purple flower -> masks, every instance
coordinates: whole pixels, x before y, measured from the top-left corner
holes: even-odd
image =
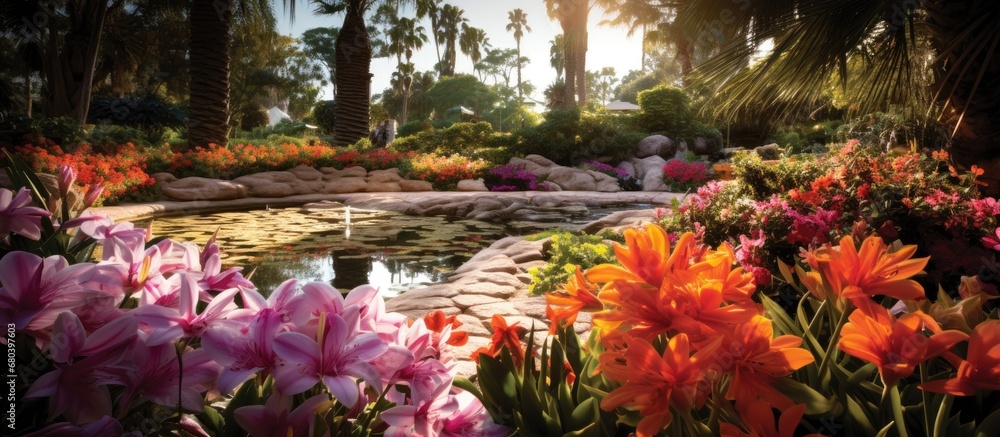
[[[237,408],[234,415],[237,423],[253,437],[267,437],[291,435],[296,436],[314,436],[313,429],[315,410],[323,405],[328,400],[328,396],[324,394],[317,395],[307,399],[295,409],[291,411],[291,398],[274,392],[264,405],[254,405]]]
[[[274,373],[275,386],[282,394],[289,395],[301,393],[322,382],[340,403],[350,408],[357,404],[360,394],[357,379],[364,379],[366,383],[381,391],[382,383],[379,372],[369,363],[387,351],[388,347],[376,334],[359,332],[356,325],[350,328],[340,315],[323,313],[320,318],[321,324],[316,340],[297,332],[283,332],[275,337],[273,347],[276,354],[286,362],[277,367]]]
[[[452,384],[442,384],[437,386],[429,398],[413,398],[413,405],[398,405],[381,413],[381,419],[390,426],[384,432],[385,436],[401,437],[417,435],[424,436],[439,435],[444,427],[444,419],[451,417],[458,408],[458,402],[455,397],[448,395]]]
[[[228,394],[258,371],[275,367],[276,359],[272,346],[276,334],[280,331],[282,324],[280,315],[271,308],[262,309],[245,329],[239,330],[224,326],[213,327],[207,331],[202,338],[202,350],[207,351],[212,358],[223,367],[218,379],[219,393]]]
[[[50,437],[54,436],[65,437],[117,436],[124,436],[124,429],[118,421],[109,416],[104,416],[99,419],[81,426],[77,426],[67,422],[62,422],[56,423],[40,430],[26,435],[23,437]]]
[[[31,195],[29,189],[21,188],[16,195],[10,190],[0,188],[0,240],[11,232],[33,240],[39,240],[41,236],[41,218],[50,217],[51,213],[41,208],[26,205],[31,202]]]
[[[62,256],[55,255],[44,259],[30,253],[17,251],[9,253],[0,260],[0,280],[3,286],[0,290],[0,323],[15,325],[17,330],[32,332],[34,336],[49,328],[60,313],[82,304],[81,294],[84,290],[80,285],[82,278],[94,265],[83,263],[71,266]]]
[[[69,192],[76,178],[76,173],[73,168],[62,164],[59,168],[58,183],[58,187],[61,197],[65,199]]]
[[[212,326],[223,321],[228,312],[235,308],[233,299],[238,290],[232,289],[221,293],[213,298],[201,313],[197,312],[200,290],[193,276],[181,271],[178,276],[180,281],[179,300],[178,308],[170,308],[158,305],[142,305],[132,313],[142,322],[154,328],[147,340],[148,345],[157,345],[180,338],[199,337]]]
[[[118,365],[125,356],[126,352],[134,343],[137,336],[138,324],[134,318],[124,317],[109,323],[88,337],[78,318],[68,311],[59,315],[55,322],[49,352],[56,369],[42,376],[34,382],[25,395],[26,398],[49,397],[49,419],[64,415],[71,423],[80,425],[95,421],[112,414],[112,407],[110,394],[106,386],[111,384],[122,385],[123,381],[117,376],[123,369]]]

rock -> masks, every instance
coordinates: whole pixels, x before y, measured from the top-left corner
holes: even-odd
[[[400,184],[397,182],[372,182],[370,180],[365,190],[367,192],[401,192],[402,190]]]
[[[398,182],[402,179],[398,173],[398,169],[392,168],[393,169],[379,170],[375,170],[368,173],[367,179],[369,183],[384,183],[382,182],[394,183]]]
[[[325,200],[318,202],[304,204],[301,209],[306,212],[315,211],[319,211],[337,209],[344,208],[345,205],[343,203],[330,200]]]
[[[160,172],[149,175],[159,184],[169,183],[178,180],[175,176],[169,173],[163,172]]]
[[[560,167],[552,168],[545,182],[547,182],[558,185],[565,191],[594,191],[596,186],[596,182],[594,177],[585,171],[568,167]]]
[[[53,202],[61,208],[61,197],[58,186],[58,176],[42,173],[35,173],[50,195],[50,201]],[[76,210],[82,203],[84,195],[76,186],[71,186],[67,194],[67,200],[70,211]],[[12,186],[7,176],[6,172],[0,172],[4,177],[5,181],[7,181],[6,186]],[[46,206],[42,205],[43,209]]]
[[[433,187],[431,183],[426,181],[416,180],[403,179],[398,182],[401,191],[406,192],[411,192],[434,191]]]
[[[542,156],[534,154],[530,154],[532,155],[527,155],[524,159],[531,162],[536,164],[541,167],[553,167],[557,165],[554,162]]]
[[[696,154],[699,155],[716,156],[721,150],[721,145],[713,140],[701,137],[697,137],[691,150]]]
[[[509,160],[508,164],[512,166],[522,166],[528,171],[538,174],[537,172],[546,167],[544,167],[533,161],[525,159],[514,157]]]
[[[625,174],[634,178],[636,175],[636,169],[631,163],[627,161],[623,161],[616,166],[616,168],[621,170],[621,172]]]
[[[321,168],[320,170],[324,175],[324,179],[330,180],[330,179],[350,177],[359,177],[363,178],[367,176],[367,170],[359,166],[354,166],[339,170],[334,168],[326,167]]]
[[[644,180],[647,174],[651,172],[657,172],[660,176],[662,178],[663,171],[662,170],[667,161],[659,156],[651,156],[649,157],[632,161],[636,170],[636,177]]]
[[[408,290],[404,294],[409,299],[419,299],[435,297],[451,298],[459,294],[459,289],[448,284],[436,284],[425,287]]]
[[[464,264],[454,271],[452,278],[468,272],[477,271],[485,273],[493,273],[514,274],[518,272],[518,267],[511,259],[505,256],[498,256],[490,259],[476,260],[474,258]]]
[[[355,177],[344,177],[342,178],[337,178],[326,183],[323,188],[322,192],[328,194],[334,194],[349,193],[362,192],[366,191],[368,184],[363,178]]]
[[[324,175],[323,173],[311,167],[304,165],[300,165],[287,171],[293,175],[300,180],[309,181],[313,181],[322,179]]]
[[[467,191],[484,192],[489,191],[485,184],[484,179],[481,178],[472,180],[471,179],[463,180],[459,181],[457,185],[458,191]]]
[[[731,159],[735,154],[744,150],[746,150],[740,147],[734,147],[732,148],[723,148],[719,153],[720,159]]]
[[[162,191],[168,198],[185,201],[204,200],[229,200],[247,198],[249,193],[248,187],[238,182],[196,177],[189,177],[170,182],[161,184]]]
[[[479,305],[487,304],[502,303],[506,300],[485,295],[473,294],[460,294],[452,299],[453,304],[464,312],[467,308]],[[386,310],[390,310],[388,306]]]
[[[635,155],[638,159],[647,158],[652,156],[671,157],[675,154],[677,149],[673,140],[662,135],[653,135],[647,137],[640,141],[636,148]]]
[[[651,209],[647,210],[621,211],[613,213],[600,219],[587,224],[582,230],[589,234],[596,234],[605,229],[619,229],[636,226],[642,223],[646,223],[653,222],[656,217],[656,209]]]
[[[777,143],[769,144],[755,148],[754,152],[760,156],[762,160],[776,160],[781,158],[782,152]]]
[[[438,309],[454,307],[452,299],[441,297],[408,297],[407,292],[386,302],[386,310],[398,312],[420,310],[425,313],[434,309]]]

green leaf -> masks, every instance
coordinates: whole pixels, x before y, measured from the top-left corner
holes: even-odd
[[[218,411],[210,406],[206,405],[200,415],[199,413],[199,419],[203,425],[209,428],[215,435],[222,435],[225,431],[225,420]]]
[[[887,425],[882,428],[876,435],[876,437],[884,437],[888,435],[889,430],[893,428],[895,424],[892,420]]]
[[[257,379],[252,379],[243,383],[233,396],[222,415],[224,426],[224,432],[220,435],[244,435],[246,434],[238,424],[234,417],[235,410],[243,406],[263,404],[264,399],[259,394],[259,388],[256,383]]]
[[[976,429],[975,434],[976,437],[990,437],[1000,435],[1000,408],[994,411],[982,421]]]
[[[785,394],[796,403],[806,404],[806,414],[822,414],[830,411],[833,406],[833,402],[820,393],[801,382],[788,378],[777,378],[772,382],[773,387]]]
[[[783,308],[767,296],[762,294],[761,298],[767,312],[767,314],[772,320],[779,332],[783,334],[792,334],[800,337],[803,336],[801,329],[797,328],[795,324]]]
[[[460,388],[467,391],[472,394],[478,399],[482,402],[483,400],[483,395],[478,386],[471,382],[468,378],[457,376],[453,380],[453,386]]]
[[[593,398],[589,398],[577,406],[565,420],[567,427],[571,429],[582,429],[590,424],[596,423],[600,419],[598,402]]]

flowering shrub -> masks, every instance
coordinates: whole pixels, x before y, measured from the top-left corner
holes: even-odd
[[[856,240],[849,236],[805,251],[792,266],[782,267],[782,278],[794,293],[781,303],[757,292],[752,274],[739,266],[732,246],[725,242],[714,249],[703,244],[695,233],[671,235],[653,224],[625,231],[626,245],[615,244],[616,262],[580,270],[559,290],[546,294],[548,316],[557,335],[532,357],[533,341],[529,335],[527,349],[517,339],[517,326],[495,316],[491,344],[477,351],[479,378],[486,406],[497,420],[525,435],[661,435],[872,435],[877,434],[909,435],[958,432],[961,428],[991,436],[1000,430],[998,405],[961,397],[994,398],[1000,361],[994,352],[1000,333],[1000,321],[983,303],[999,297],[974,277],[965,277],[954,300],[945,293],[934,304],[924,298],[922,287],[914,280],[929,260],[915,257],[917,246],[886,245],[878,235]],[[572,327],[581,312],[591,313],[594,328],[585,346],[581,346]]]
[[[18,394],[11,431],[37,435],[248,435],[257,436],[387,435],[504,436],[509,431],[493,422],[474,394],[454,387],[456,363],[449,348],[469,340],[454,317],[437,312],[415,321],[387,311],[379,291],[371,286],[357,287],[345,296],[328,284],[286,281],[265,299],[237,268],[222,269],[220,249],[213,239],[204,247],[162,239],[151,240],[147,230],[83,211],[55,219],[50,211],[27,204],[33,198],[44,204],[45,193],[21,188],[16,194],[0,188],[0,323],[4,323],[13,384],[10,392]],[[13,166],[12,180],[30,185],[38,180],[22,166]],[[101,247],[100,261],[91,261],[88,254]],[[65,169],[65,179],[71,184],[72,173]]]
[[[489,170],[485,178],[486,186],[492,191],[517,191],[534,190],[549,191],[549,183],[538,181],[538,176],[532,172],[527,170],[525,164],[507,164]]]
[[[473,179],[481,177],[489,164],[482,159],[472,160],[460,155],[453,155],[445,157],[431,153],[414,156],[403,164],[406,170],[401,172],[408,178],[431,182],[436,189],[446,190],[455,188],[458,182],[465,179]]]
[[[701,227],[705,241],[714,245],[727,241],[744,248],[750,240],[770,257],[747,257],[739,260],[744,267],[754,271],[760,285],[770,284],[769,277],[777,271],[777,259],[789,265],[801,248],[832,242],[845,235],[862,236],[874,231],[885,239],[920,245],[921,255],[933,255],[924,284],[929,296],[936,294],[938,284],[957,284],[960,277],[979,274],[983,258],[991,259],[994,255],[983,246],[982,239],[996,230],[1000,206],[995,199],[978,197],[975,172],[961,175],[948,168],[946,153],[889,155],[868,151],[854,141],[839,147],[823,159],[790,160],[775,166],[761,165],[759,159],[749,156],[735,162],[737,179],[733,181],[711,182],[700,188],[671,214],[664,215],[660,223],[674,233]]]
[[[120,198],[128,193],[153,187],[156,183],[145,171],[146,165],[145,158],[132,143],[118,147],[115,152],[107,155],[92,152],[87,144],[79,145],[73,153],[67,153],[57,146],[46,148],[29,145],[21,146],[16,150],[19,155],[28,157],[32,168],[39,172],[56,174],[61,165],[75,169],[78,183],[85,186],[103,185],[105,194],[109,198]]]
[[[621,168],[612,166],[598,161],[591,160],[585,161],[577,165],[577,168],[595,171],[614,177],[618,180],[619,185],[623,191],[636,191],[641,189],[640,182],[632,176],[625,170]]]
[[[691,163],[678,159],[672,159],[665,164],[663,168],[664,176],[664,183],[671,187],[671,191],[684,191],[701,186],[705,182],[710,179],[708,167],[702,163],[695,162]]]

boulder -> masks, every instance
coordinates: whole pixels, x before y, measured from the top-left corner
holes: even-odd
[[[189,177],[160,184],[164,195],[171,199],[184,201],[207,200],[229,200],[247,198],[249,193],[248,187],[238,182],[196,177]]]
[[[484,179],[480,178],[481,179],[470,179],[462,180],[458,182],[457,187],[458,191],[471,191],[480,192],[489,191],[485,184]]]
[[[300,165],[287,171],[300,180],[309,181],[314,181],[322,179],[324,175],[323,173],[311,167],[304,165]]]
[[[515,157],[511,158],[508,164],[513,166],[522,165],[526,170],[537,174],[537,172],[545,167],[533,161],[525,159]],[[536,156],[534,155],[528,155],[531,156]]]
[[[336,194],[362,192],[366,191],[368,184],[363,178],[357,177],[341,177],[330,181],[325,184],[322,192],[328,194]]]
[[[778,144],[774,143],[769,144],[755,148],[754,152],[760,156],[762,160],[776,160],[781,158],[781,154],[782,152]]]
[[[365,190],[367,192],[401,192],[402,190],[399,182],[375,182],[369,181]]]
[[[363,178],[367,176],[367,170],[359,166],[353,166],[355,167],[350,167],[340,170],[334,168],[326,167],[321,168],[320,170],[324,175],[324,179],[330,180],[335,178],[354,177],[359,177]]]
[[[644,180],[646,175],[650,172],[658,172],[662,178],[662,169],[667,161],[659,156],[651,156],[644,158],[631,161],[633,164],[636,171],[636,177]]]
[[[696,155],[715,156],[722,150],[721,145],[713,140],[701,137],[697,137],[694,142],[693,146],[691,149]]]
[[[160,172],[149,175],[159,184],[169,183],[178,180],[175,176],[169,173],[163,172]]]
[[[406,192],[411,192],[434,191],[433,187],[431,183],[426,181],[416,180],[403,179],[398,182],[401,191]]]
[[[623,161],[616,166],[616,168],[621,170],[627,175],[632,177],[636,177],[636,169],[631,163],[627,161]]]
[[[368,172],[367,179],[369,183],[394,183],[398,182],[402,179],[398,173],[398,169],[394,168],[383,170],[376,170]]]
[[[524,160],[529,161],[536,164],[541,167],[553,167],[557,165],[554,162],[542,156],[534,154],[525,156]]]
[[[641,159],[653,156],[673,157],[677,150],[677,148],[673,140],[662,135],[652,135],[641,140],[637,146],[635,153],[636,157]]]
[[[549,173],[546,182],[558,185],[563,191],[594,191],[596,186],[596,182],[594,177],[583,170],[567,167],[555,167]]]

